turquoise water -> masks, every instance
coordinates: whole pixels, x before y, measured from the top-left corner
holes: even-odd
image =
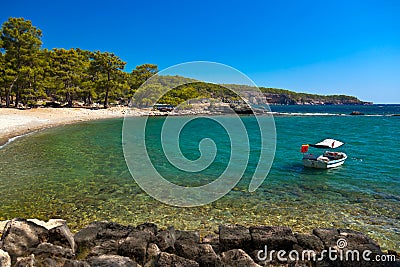
[[[67,220],[71,228],[76,229],[94,220],[111,220],[123,223],[137,224],[148,221],[154,222],[162,226],[173,225],[182,229],[200,229],[202,234],[216,230],[219,223],[286,225],[292,227],[295,231],[306,232],[316,227],[340,227],[361,230],[380,242],[384,249],[400,249],[400,169],[398,156],[400,149],[398,134],[400,130],[400,117],[388,116],[279,116],[275,118],[277,134],[277,148],[274,162],[268,177],[256,192],[248,193],[247,186],[258,159],[258,131],[253,117],[241,117],[250,132],[251,150],[250,162],[244,177],[230,193],[216,202],[196,208],[181,208],[169,206],[156,201],[141,190],[131,177],[125,163],[121,143],[122,119],[117,119],[87,122],[45,130],[16,140],[0,150],[0,220],[16,217],[63,218]],[[212,138],[217,144],[219,151],[213,164],[202,173],[188,174],[173,168],[163,156],[158,133],[164,118],[149,118],[147,146],[152,160],[157,169],[172,182],[189,186],[196,186],[208,183],[219,175],[226,166],[229,155],[229,143],[224,129],[210,120],[198,119],[183,129],[180,140],[181,149],[187,158],[195,159],[199,156],[198,143],[204,137]],[[299,151],[301,144],[319,141],[326,137],[331,137],[347,142],[343,149],[350,156],[343,167],[332,170],[316,170],[303,168]],[[391,107],[385,107],[383,112],[395,114]],[[346,113],[338,107],[330,113]],[[307,113],[321,113],[317,110],[307,111]],[[375,110],[375,114],[382,114]]]

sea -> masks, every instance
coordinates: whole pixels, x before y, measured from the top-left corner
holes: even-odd
[[[271,106],[276,129],[276,150],[272,166],[264,181],[256,191],[248,192],[248,185],[259,159],[259,133],[254,116],[243,116],[239,117],[248,131],[250,143],[250,155],[247,167],[241,179],[227,195],[211,203],[196,207],[177,207],[162,203],[144,192],[133,179],[125,161],[122,144],[123,118],[85,122],[46,129],[17,139],[0,148],[0,221],[17,217],[42,219],[61,218],[66,219],[73,232],[95,220],[106,220],[135,225],[145,222],[152,222],[162,227],[173,225],[178,229],[199,230],[202,236],[218,230],[218,225],[228,223],[246,225],[279,225],[292,227],[293,231],[306,233],[317,227],[331,227],[352,229],[363,232],[379,242],[383,249],[400,250],[400,145],[399,141],[400,121],[400,105],[333,106]],[[209,168],[198,172],[185,172],[176,168],[164,155],[160,135],[166,117],[150,117],[148,121],[146,131],[146,148],[154,166],[163,177],[176,184],[187,186],[201,186],[218,178],[227,166],[230,156],[229,134],[214,120],[203,118],[195,118],[183,128],[179,137],[179,146],[184,156],[191,161],[201,156],[198,143],[205,138],[213,140],[217,148],[217,155]],[[308,169],[302,166],[300,148],[302,144],[318,142],[326,138],[333,138],[346,143],[340,150],[348,154],[348,159],[343,166],[329,170]],[[352,111],[359,111],[365,115],[349,116]],[[170,119],[179,120],[184,118],[179,116]],[[133,118],[139,122],[142,118]]]

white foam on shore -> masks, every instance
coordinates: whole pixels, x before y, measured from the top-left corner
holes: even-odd
[[[32,131],[27,133],[26,133],[13,137],[8,139],[7,142],[2,145],[0,145],[0,149],[2,149],[14,141],[22,137],[24,137],[32,134],[38,131]]]

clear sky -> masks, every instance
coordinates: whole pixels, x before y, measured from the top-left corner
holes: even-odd
[[[74,1],[26,1],[3,1],[0,5],[0,19],[2,23],[10,17],[23,17],[30,20],[43,31],[43,48],[64,48],[79,47],[83,49],[113,52],[127,62],[127,71],[142,63],[155,63],[162,69],[178,63],[197,60],[218,62],[229,65],[245,73],[259,86],[284,88],[296,91],[324,94],[346,94],[356,96],[363,100],[378,103],[400,103],[400,1],[395,0],[333,1],[278,1],[219,1],[215,0],[191,1]]]

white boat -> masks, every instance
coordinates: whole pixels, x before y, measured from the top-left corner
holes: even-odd
[[[344,163],[347,158],[346,154],[342,152],[338,152],[326,151],[321,155],[315,155],[308,152],[310,146],[315,148],[328,149],[334,149],[339,147],[343,145],[344,143],[337,140],[331,139],[326,139],[316,144],[310,144],[302,145],[301,150],[303,157],[302,161],[304,166],[314,168],[325,169],[334,168],[340,166]]]

